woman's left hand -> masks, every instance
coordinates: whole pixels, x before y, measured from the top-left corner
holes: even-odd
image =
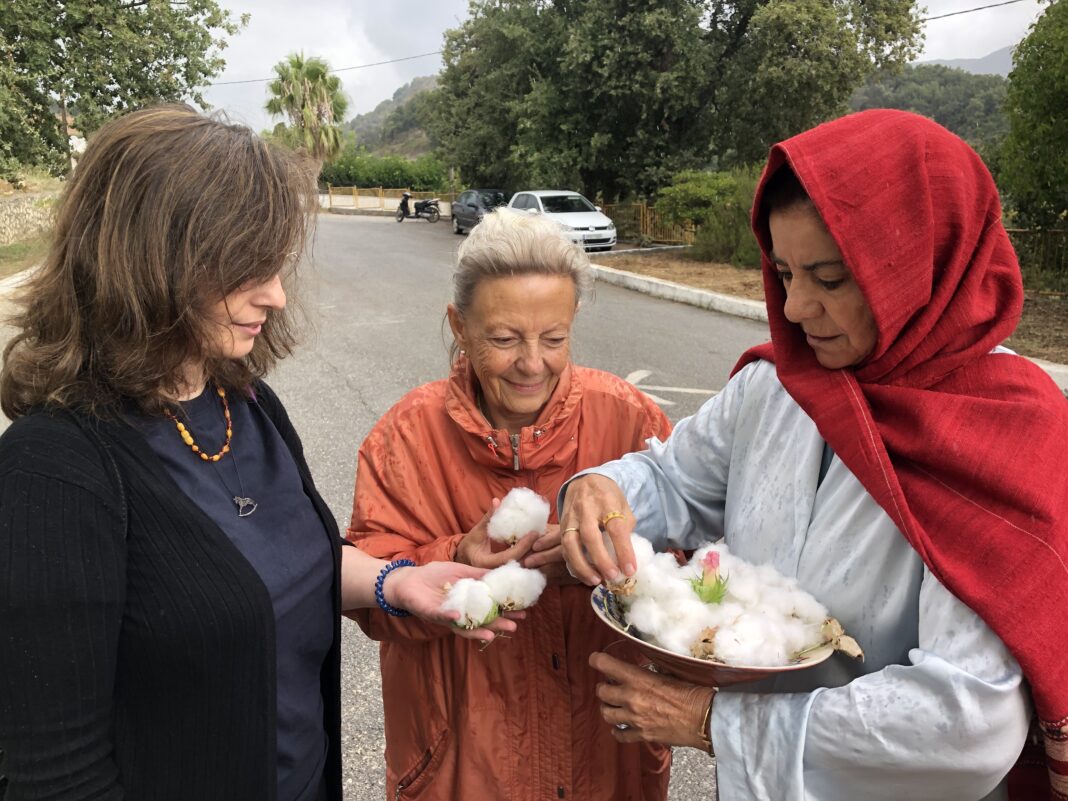
[[[383,592],[389,605],[409,612],[414,616],[432,623],[450,626],[455,634],[462,637],[490,642],[496,635],[511,633],[518,627],[514,621],[525,617],[525,612],[508,612],[499,617],[487,626],[471,630],[451,626],[461,615],[456,611],[442,611],[441,606],[447,594],[446,587],[464,578],[481,578],[488,570],[452,562],[433,562],[420,566],[397,569],[387,577],[383,585]]]
[[[613,726],[612,734],[620,742],[655,742],[669,745],[694,747],[704,750],[707,746],[701,731],[706,712],[715,694],[714,689],[691,684],[622,661],[602,652],[590,655],[589,664],[611,681],[597,684],[596,695],[602,702],[601,710],[603,718]],[[626,729],[619,729],[618,724],[626,725]]]

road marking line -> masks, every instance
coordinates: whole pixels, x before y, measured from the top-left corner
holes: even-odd
[[[628,382],[636,385],[647,377],[652,374],[652,371],[646,370],[638,370],[632,372],[623,379]]]
[[[672,392],[703,395],[710,397],[718,394],[719,390],[714,390],[690,388],[650,385],[640,385],[640,388],[644,390],[648,389],[667,392]]]

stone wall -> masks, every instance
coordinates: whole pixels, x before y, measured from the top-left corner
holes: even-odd
[[[31,194],[17,194],[0,198],[0,247],[27,238],[51,225],[54,203],[57,196],[55,193],[35,193]]]

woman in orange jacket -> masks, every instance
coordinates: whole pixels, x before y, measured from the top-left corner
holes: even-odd
[[[570,335],[575,314],[592,281],[586,256],[552,222],[499,210],[475,227],[460,249],[448,317],[454,338],[452,376],[412,390],[378,422],[361,447],[349,539],[367,553],[383,559],[450,560],[490,568],[515,558],[548,574],[549,585],[514,636],[484,649],[411,618],[398,619],[376,611],[357,613],[360,625],[369,637],[381,641],[388,797],[465,801],[472,799],[618,801],[657,801],[666,797],[671,753],[659,744],[619,744],[601,718],[588,656],[616,639],[593,617],[588,590],[571,579],[564,566],[555,514],[546,533],[529,535],[501,552],[487,539],[487,521],[498,500],[514,487],[526,487],[552,500],[564,481],[578,471],[643,448],[646,439],[666,437],[671,425],[660,409],[636,388],[611,374],[574,365],[570,360]]]

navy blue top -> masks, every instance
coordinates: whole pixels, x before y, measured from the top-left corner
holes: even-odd
[[[333,642],[332,595],[333,569],[329,536],[304,490],[295,462],[276,429],[254,400],[227,393],[232,421],[231,451],[214,464],[202,461],[182,440],[173,422],[167,418],[141,419],[142,432],[178,485],[223,531],[259,574],[271,596],[276,624],[277,691],[277,776],[279,801],[313,801],[319,797],[327,748],[319,674]],[[199,447],[210,454],[219,452],[225,440],[225,421],[222,402],[212,384],[199,397],[183,403],[179,415]],[[241,518],[234,496],[251,499],[256,505],[255,511]]]

